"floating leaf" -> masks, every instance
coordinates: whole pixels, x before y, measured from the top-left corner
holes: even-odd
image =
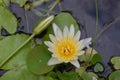
[[[36,76],[28,71],[27,67],[26,66],[26,56],[29,51],[31,48],[31,44],[29,43],[22,48],[22,49],[17,52],[17,54],[12,57],[13,58],[9,60],[2,68],[2,69],[6,69],[10,71],[7,71],[1,78],[0,76],[0,80],[38,80],[38,76]],[[27,35],[21,34],[18,34],[14,35],[6,37],[0,41],[0,63],[5,59],[7,59],[5,58],[18,47],[27,39],[28,39],[29,36]]]
[[[55,80],[51,77],[47,76],[43,79],[46,80]]]
[[[51,22],[54,23],[56,23],[59,27],[59,28],[63,30],[64,27],[66,26],[70,27],[71,24],[73,24],[75,28],[75,31],[78,31],[79,29],[78,25],[74,18],[68,13],[63,12],[59,14],[54,18],[55,19]],[[47,32],[48,33],[44,36],[42,40],[44,41],[49,40],[49,34],[53,34],[53,31],[52,24],[48,27]]]
[[[94,71],[97,72],[103,72],[104,69],[102,64],[98,63],[94,66]]]
[[[27,57],[27,65],[30,71],[34,73],[39,75],[42,74],[46,73],[53,69],[55,67],[53,66],[49,66],[47,65],[48,61],[51,57],[49,51],[48,50],[46,51],[42,45],[37,45],[39,46],[34,47],[29,53]]]
[[[120,70],[114,72],[112,72],[109,77],[109,80],[120,80]]]
[[[10,55],[11,51],[12,52],[22,44],[29,36],[27,35],[22,34],[19,34],[15,35],[6,37],[0,41],[0,63],[5,59],[6,59],[7,56]],[[18,55],[16,55],[11,59],[10,59],[8,63],[3,66],[2,68],[7,69],[12,69],[16,66],[20,66],[26,63],[25,61],[26,57],[23,56],[27,56],[26,55],[31,48],[30,42],[29,44],[22,48],[17,54]]]
[[[111,60],[111,62],[114,66],[115,69],[120,69],[120,57],[113,57]]]
[[[11,0],[11,2],[18,3],[21,7],[25,5],[23,4],[25,4],[27,0]]]
[[[47,76],[49,76],[53,78],[57,78],[57,74],[54,72],[52,71],[48,73]]]
[[[17,24],[17,20],[13,14],[7,9],[4,7],[0,6],[0,27],[2,27],[6,29],[9,33],[15,33],[16,31]],[[1,30],[0,29],[0,31],[1,31]]]
[[[4,7],[9,6],[10,2],[9,0],[0,0],[0,6],[6,6]]]
[[[86,72],[84,72],[81,77],[82,77],[83,80],[93,80],[93,77],[92,79],[93,75],[92,77],[91,75]]]
[[[61,80],[79,80],[78,75],[77,73],[73,72],[65,72],[62,74],[61,72],[57,72],[58,78]]]
[[[39,76],[33,74],[29,71],[28,70],[25,66],[27,65],[23,65],[20,67],[16,67],[16,70],[15,68],[7,72],[1,77],[0,76],[0,80],[39,80]]]
[[[80,67],[81,68],[78,68],[75,70],[81,77],[82,75],[85,71],[86,70],[85,67]]]
[[[94,64],[102,61],[102,59],[101,55],[97,54],[95,54],[92,58],[91,62]]]

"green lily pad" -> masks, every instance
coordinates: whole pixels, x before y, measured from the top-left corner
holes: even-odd
[[[93,56],[91,60],[92,64],[94,64],[102,61],[102,58],[100,54],[97,54],[93,55]]]
[[[10,1],[8,0],[0,0],[0,6],[9,6]]]
[[[94,71],[97,72],[103,72],[104,68],[102,64],[98,63],[94,66]]]
[[[60,73],[62,72],[57,72],[58,78],[61,80],[79,80],[78,74],[74,72],[68,72]]]
[[[16,17],[7,8],[0,6],[0,27],[2,27],[5,28],[8,32],[12,34],[12,33],[15,33],[16,32],[16,27],[17,27],[17,20]],[[1,28],[0,29],[1,29]],[[1,31],[1,30],[0,31]]]
[[[38,78],[40,77],[33,74],[27,69],[26,62],[26,58],[27,54],[30,50],[31,49],[31,45],[30,42],[26,45],[20,50],[15,54],[17,55],[14,55],[6,64],[5,63],[3,67],[0,68],[3,69],[9,70],[1,77],[0,76],[0,80],[39,80]],[[0,63],[5,59],[7,59],[5,58],[18,47],[27,39],[28,39],[29,36],[27,35],[21,34],[18,34],[14,35],[6,37],[0,41]]]
[[[84,72],[81,77],[82,77],[83,80],[93,80],[93,77],[92,79],[93,75],[92,77],[91,75],[86,72]]]
[[[9,55],[17,48],[30,36],[22,34],[18,34],[16,35],[6,37],[0,41],[0,63],[5,59],[7,59],[5,58],[9,56],[7,55]],[[3,69],[12,69],[16,66],[20,66],[26,63],[25,59],[26,61],[26,56],[29,51],[31,48],[30,42],[29,44],[25,45],[22,49],[18,51],[16,55],[13,56],[15,57],[11,57],[13,58],[9,60],[2,68]]]
[[[120,80],[120,70],[114,72],[112,72],[109,77],[109,80]]]
[[[81,77],[82,75],[86,70],[85,67],[81,67],[79,68],[78,68],[75,70]]]
[[[47,49],[46,51],[42,45],[38,45],[32,49],[29,53],[27,57],[27,65],[29,70],[34,73],[38,75],[44,74],[50,71],[55,67],[53,66],[49,66],[47,65],[48,61],[51,57],[49,52],[48,51]]]
[[[23,4],[25,4],[27,0],[11,0],[11,2],[18,3],[21,7],[25,5]]]
[[[21,67],[17,67],[7,72],[1,77],[0,76],[0,80],[39,80],[39,76],[32,74],[26,67],[26,65],[22,65]]]
[[[113,57],[111,60],[111,62],[114,66],[115,69],[120,69],[120,57]]]

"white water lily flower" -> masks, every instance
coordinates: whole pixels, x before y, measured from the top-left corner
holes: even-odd
[[[48,65],[52,65],[57,64],[64,62],[67,63],[69,62],[78,68],[80,67],[80,65],[78,61],[78,56],[82,55],[86,52],[83,50],[82,49],[84,48],[90,45],[88,44],[91,44],[91,38],[89,38],[83,39],[79,41],[81,34],[81,33],[79,30],[75,35],[75,30],[73,24],[69,27],[71,28],[69,30],[67,26],[64,27],[63,33],[61,30],[54,22],[53,25],[53,30],[55,35],[50,34],[49,36],[51,41],[47,41],[43,42],[50,48],[47,49],[53,53],[51,58],[48,62]]]

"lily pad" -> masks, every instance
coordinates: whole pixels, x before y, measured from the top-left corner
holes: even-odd
[[[0,64],[5,58],[6,60],[6,56],[7,57],[17,48],[30,36],[22,34],[18,34],[16,35],[6,37],[0,41]],[[31,46],[29,42],[28,44],[23,47],[22,49],[17,52],[17,55],[15,55],[11,58],[13,59],[11,59],[1,68],[4,69],[12,69],[16,66],[20,66],[26,63],[25,59],[26,61],[26,56],[29,51],[31,48]]]
[[[94,64],[102,61],[102,58],[100,54],[96,54],[92,57],[91,62]]]
[[[57,72],[58,78],[61,80],[79,80],[78,75],[77,73],[73,72],[68,72],[60,73],[62,72]]]
[[[49,51],[44,49],[45,48],[41,45],[38,45],[32,49],[29,53],[27,57],[27,65],[29,70],[34,73],[38,75],[44,74],[50,71],[55,67],[53,66],[48,66],[48,64],[47,64],[49,59],[51,58]]]
[[[5,28],[9,33],[15,33],[16,32],[16,28],[17,28],[17,20],[16,17],[5,7],[0,6],[0,27],[2,27]],[[0,28],[1,29],[1,28]],[[1,31],[1,30],[0,31]]]
[[[27,0],[11,0],[11,2],[18,3],[21,7],[25,5],[23,4],[25,4]]]
[[[16,70],[15,68],[7,72],[1,77],[0,76],[0,80],[39,80],[39,76],[32,74],[25,66],[27,65],[23,65],[20,67],[16,67]]]
[[[33,74],[29,71],[28,70],[26,66],[26,58],[27,54],[31,48],[31,44],[29,43],[26,45],[20,50],[15,54],[17,55],[15,55],[10,59],[9,60],[6,64],[3,64],[5,65],[1,67],[1,69],[5,69],[8,70],[1,78],[0,76],[0,80],[38,80],[38,76],[37,76]],[[6,37],[0,41],[0,63],[5,59],[6,59],[7,56],[11,54],[11,52],[12,52],[18,47],[27,39],[28,39],[29,36],[27,35],[21,34],[17,34],[15,35],[14,35]]]
[[[114,66],[115,69],[120,69],[120,57],[113,57],[111,60],[111,62]]]
[[[98,63],[96,65],[95,63],[94,70],[96,72],[103,72],[104,68],[102,64]]]
[[[114,72],[112,72],[109,77],[109,80],[120,80],[120,70]]]

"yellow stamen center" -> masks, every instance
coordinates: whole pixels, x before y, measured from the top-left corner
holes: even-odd
[[[76,45],[75,42],[71,39],[66,39],[62,41],[57,43],[56,46],[56,52],[62,60],[67,61],[72,60],[76,55],[76,51],[77,53],[76,49]]]

